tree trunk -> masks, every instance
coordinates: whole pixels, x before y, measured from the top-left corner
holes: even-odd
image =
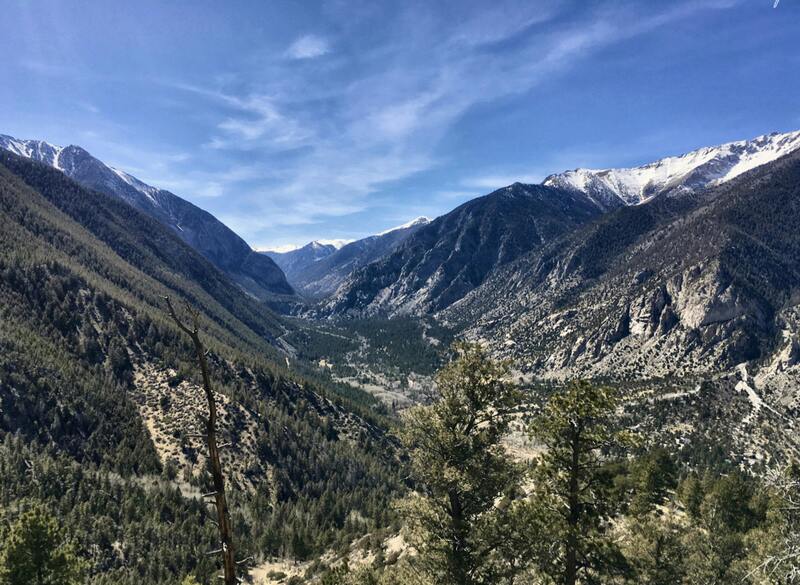
[[[211,469],[218,523],[223,564],[224,585],[236,585],[238,581],[236,577],[236,566],[231,526],[225,492],[224,479],[219,454],[216,432],[217,411],[214,394],[211,384],[205,349],[199,336],[198,325],[198,316],[197,312],[192,312],[193,324],[192,328],[187,327],[178,317],[168,297],[166,299],[170,315],[180,329],[189,335],[193,342],[201,370],[203,385],[208,405],[208,418],[206,422],[206,437]]]
[[[466,545],[467,546],[466,529],[460,497],[456,490],[451,490],[449,494],[450,512],[452,527],[451,549],[448,561],[450,575],[453,585],[470,585],[470,580],[468,574]]]

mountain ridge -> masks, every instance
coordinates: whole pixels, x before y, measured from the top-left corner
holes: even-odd
[[[322,303],[321,314],[419,314],[435,312],[457,300],[480,283],[492,270],[513,260],[529,250],[601,214],[601,210],[583,194],[540,185],[514,184],[470,201],[418,229],[387,256],[352,273],[334,296]]]
[[[276,295],[294,295],[293,290],[280,269],[271,259],[256,252],[240,237],[208,212],[168,191],[151,186],[125,172],[107,165],[80,147],[73,145],[61,147],[39,140],[20,140],[7,135],[0,135],[0,148],[29,159],[49,165],[85,186],[122,200],[167,226],[184,241],[197,250],[250,294],[264,300]]]
[[[343,282],[357,269],[380,259],[393,250],[408,237],[431,221],[428,217],[421,216],[403,224],[362,239],[350,242],[338,248],[331,244],[322,244],[316,241],[296,250],[283,253],[265,251],[285,271],[290,282],[298,290],[310,298],[322,298],[334,293]]]
[[[749,140],[741,140],[697,149],[681,155],[665,157],[636,167],[600,169],[580,168],[550,175],[541,184],[583,192],[599,205],[611,209],[621,206],[639,204],[664,192],[688,192],[724,183],[755,167],[772,161],[800,147],[800,130],[794,132],[765,134]]]
[[[593,209],[585,219],[588,224],[604,215],[662,197],[689,196],[709,188],[719,187],[751,170],[794,152],[800,147],[800,131],[779,134],[773,133],[746,140],[696,150],[677,157],[669,157],[631,169],[581,170],[551,175],[538,185],[514,184],[463,204],[474,208],[473,224],[491,220],[479,215],[498,212],[497,207],[475,203],[533,190],[561,198],[559,210],[555,204],[549,211],[507,207],[497,229],[502,230],[502,225],[514,225],[519,214],[526,215],[529,224],[517,229],[536,229],[536,223],[546,220],[546,212],[564,213],[564,206],[580,209]],[[448,272],[468,273],[474,260],[468,254],[459,261],[453,260],[429,262],[436,249],[446,248],[444,241],[430,236],[432,225],[440,225],[460,215],[463,205],[437,219],[411,237],[376,265],[365,267],[353,272],[334,295],[322,304],[321,315],[433,314],[460,300],[483,282],[493,270],[509,262],[509,257],[493,264],[485,250],[483,261],[492,263],[492,268],[478,267],[474,275],[441,295],[440,284],[449,280]],[[530,238],[513,256],[512,260],[525,255],[544,243],[536,238]],[[450,247],[470,241],[465,228],[448,239]],[[494,253],[502,258],[501,236],[496,238]],[[418,254],[408,254],[411,247],[419,248]],[[606,234],[613,241],[615,234]]]

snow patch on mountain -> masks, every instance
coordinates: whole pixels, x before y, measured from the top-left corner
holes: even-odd
[[[431,222],[431,219],[425,216],[419,216],[405,223],[388,229],[380,232],[375,235],[380,236],[393,232],[398,230],[405,229],[417,226],[424,225]]]
[[[6,135],[0,134],[0,147],[15,154],[41,162],[52,166],[61,170],[58,161],[63,148],[44,141],[36,140],[22,140]]]
[[[344,246],[354,241],[355,240],[349,239],[322,239],[311,242],[317,246],[332,246],[338,250]]]
[[[256,248],[256,251],[263,253],[270,253],[283,254],[303,249],[312,249],[317,250],[332,246],[336,250],[340,249],[355,240],[349,239],[321,239],[314,240],[304,245],[292,244],[287,244],[276,246],[261,248]]]
[[[543,185],[582,192],[604,209],[643,203],[658,194],[668,191],[693,191],[722,184],[752,169],[775,160],[780,157],[800,148],[800,130],[783,134],[775,133],[760,136],[751,140],[743,140],[699,149],[679,156],[667,157],[635,168],[595,169],[580,168],[549,176],[544,180]]]
[[[160,190],[141,181],[135,177],[114,167],[108,167],[111,171],[127,184],[146,196],[154,203],[157,203],[156,196]]]

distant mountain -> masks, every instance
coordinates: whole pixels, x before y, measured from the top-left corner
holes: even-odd
[[[696,150],[680,156],[668,157],[639,167],[601,170],[577,169],[547,177],[542,184],[582,192],[605,210],[641,203],[661,193],[685,193],[722,184],[757,166],[762,165],[800,148],[800,131],[787,133],[763,135],[751,140],[744,140]]]
[[[541,185],[515,184],[465,204],[421,229],[378,262],[355,271],[322,308],[323,314],[418,314],[435,314],[461,299],[480,285],[498,269],[571,233],[581,226],[598,221],[605,214],[666,196],[682,195],[688,197],[705,189],[725,184],[748,170],[775,160],[800,148],[800,131],[790,133],[765,135],[749,141],[734,142],[664,159],[632,169],[590,170],[580,169],[548,177]],[[608,230],[599,245],[607,245],[616,241],[621,235]],[[622,214],[624,219],[636,214]]]
[[[331,299],[325,302],[322,309],[323,313],[364,315],[381,314],[393,315],[434,313],[448,306],[482,283],[491,272],[524,254],[598,217],[603,211],[581,193],[539,185],[515,184],[473,200],[419,228],[386,256],[354,272]]]
[[[303,273],[309,266],[318,261],[329,256],[337,251],[338,247],[332,244],[326,244],[316,241],[312,241],[304,246],[284,252],[269,250],[261,252],[271,258],[282,269],[288,280],[294,287],[300,289],[297,284],[298,278],[301,278]]]
[[[117,197],[172,229],[178,236],[218,267],[249,293],[262,299],[275,295],[292,295],[293,291],[282,272],[270,258],[255,252],[240,237],[209,213],[170,192],[153,187],[124,172],[107,165],[78,146],[60,147],[38,140],[20,140],[0,134],[0,147],[21,156],[47,164],[87,187]]]
[[[376,234],[378,236],[382,236],[393,232],[405,230],[422,226],[430,223],[431,219],[427,217],[423,216],[419,216],[405,223],[385,230]]]
[[[312,298],[322,298],[333,294],[352,272],[385,256],[411,235],[432,221],[425,217],[418,217],[404,224],[384,231],[376,235],[352,242],[338,248],[334,245],[312,242],[299,249],[284,253],[266,252],[284,271],[290,283],[303,294]]]

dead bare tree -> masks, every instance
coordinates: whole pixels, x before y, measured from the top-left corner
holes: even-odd
[[[180,330],[189,335],[193,343],[201,371],[203,384],[208,404],[208,417],[206,421],[206,438],[214,491],[204,495],[206,497],[214,497],[216,506],[221,548],[210,554],[221,554],[223,559],[223,576],[225,585],[234,585],[238,583],[236,575],[236,566],[230,518],[227,503],[224,484],[224,479],[219,454],[216,432],[217,410],[209,373],[206,351],[199,336],[199,312],[187,304],[186,310],[191,320],[191,326],[187,326],[178,316],[168,295],[165,299],[169,314]]]
[[[770,469],[764,478],[766,485],[770,487],[778,503],[779,509],[784,521],[779,524],[777,539],[772,548],[765,555],[762,561],[746,575],[747,580],[758,573],[770,583],[800,583],[800,477],[794,467],[790,466],[784,469]]]

